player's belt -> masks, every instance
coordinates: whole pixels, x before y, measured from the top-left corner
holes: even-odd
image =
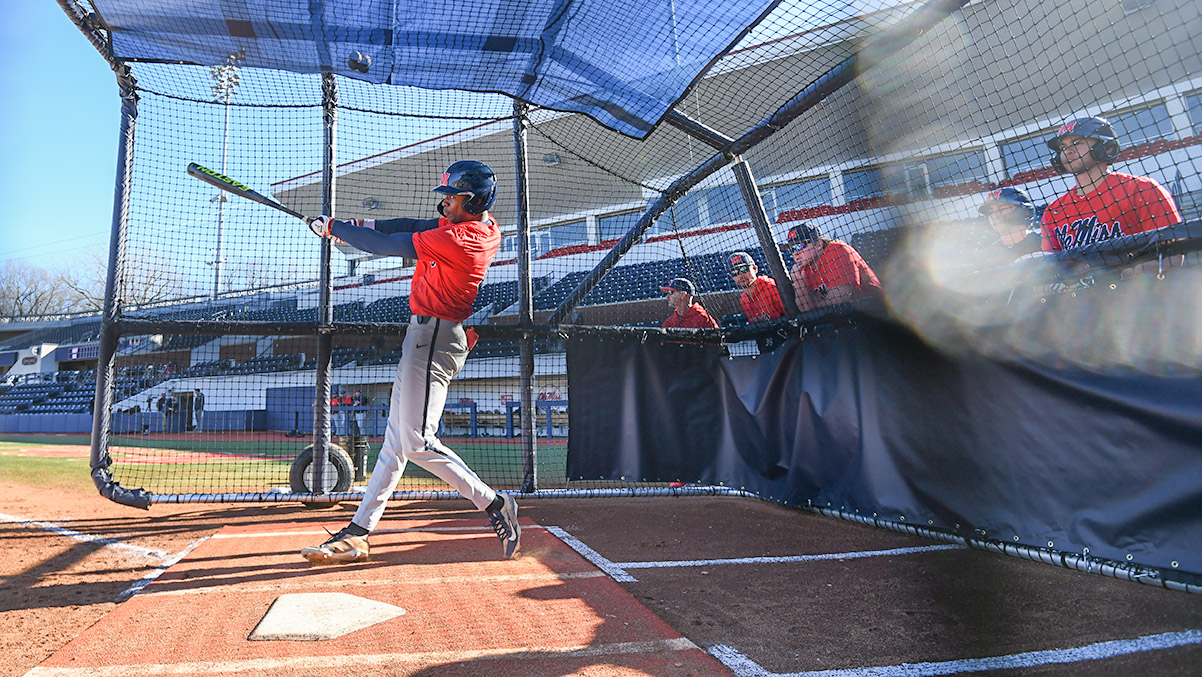
[[[440,319],[440,318],[434,316],[418,315],[411,315],[411,321],[421,325],[427,324],[432,321]],[[452,322],[449,320],[443,320],[447,322]]]

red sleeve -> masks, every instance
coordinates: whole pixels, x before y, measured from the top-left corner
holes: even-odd
[[[440,228],[414,233],[413,240],[414,246],[421,260],[434,261],[441,265],[447,265],[457,268],[464,268],[464,250],[459,245],[455,236],[453,227],[448,227],[440,221]]]
[[[1045,210],[1041,219],[1041,229],[1042,233],[1041,248],[1044,252],[1056,252],[1061,251],[1063,247],[1055,233],[1055,229],[1056,225],[1054,215],[1060,212],[1059,199],[1050,204]]]
[[[695,312],[691,314],[691,320],[689,328],[717,328],[718,324],[708,313],[705,309],[698,305],[694,305],[693,308]]]
[[[1152,230],[1180,223],[1182,218],[1170,193],[1161,184],[1151,179],[1145,178],[1139,182],[1137,199],[1139,203],[1138,214],[1141,230]],[[1147,227],[1142,226],[1147,223]]]
[[[840,241],[835,241],[828,244],[823,254],[824,280],[829,288],[851,285],[858,289],[865,282],[861,280],[861,269],[866,266],[857,252],[849,245]]]

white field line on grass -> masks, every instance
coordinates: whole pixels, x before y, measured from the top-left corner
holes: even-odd
[[[1016,669],[1054,664],[1067,664],[1098,660],[1137,653],[1161,650],[1184,646],[1202,644],[1202,629],[1177,632],[1169,632],[1130,639],[1106,641],[1075,648],[1036,651],[992,657],[935,662],[910,663],[888,666],[866,666],[853,668],[787,673],[772,673],[729,646],[720,645],[709,648],[709,652],[738,677],[926,677],[998,670]]]
[[[636,578],[627,571],[633,569],[668,568],[733,565],[795,563],[830,560],[842,560],[872,557],[904,555],[953,549],[964,549],[965,546],[952,544],[851,552],[788,556],[765,556],[719,559],[652,561],[640,562],[614,562],[605,557],[560,527],[548,526],[547,530],[554,534],[566,544],[618,582],[638,582]]]

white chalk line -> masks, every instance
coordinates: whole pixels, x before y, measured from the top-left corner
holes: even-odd
[[[879,550],[788,556],[764,556],[737,558],[691,560],[675,560],[640,562],[628,562],[614,563],[620,569],[637,569],[710,566],[734,564],[772,564],[855,559],[873,557],[905,555],[954,549],[964,549],[965,546],[951,544],[947,545],[923,546]]]
[[[636,578],[627,573],[620,567],[560,527],[550,526],[545,528],[557,537],[567,545],[604,572],[618,582],[637,582]]]
[[[545,528],[617,582],[638,582],[627,570],[638,569],[694,567],[728,565],[800,563],[831,560],[843,560],[887,556],[895,556],[964,548],[956,544],[897,548],[880,550],[788,556],[764,556],[736,558],[631,562],[614,562],[605,557],[560,527],[550,526]]]
[[[906,663],[889,666],[866,666],[853,668],[785,673],[773,673],[763,668],[731,647],[723,645],[711,647],[708,651],[738,677],[923,677],[1031,667],[1053,664],[1064,664],[1098,660],[1137,653],[1155,651],[1190,645],[1202,644],[1202,629],[1143,636],[1134,639],[1112,640],[1073,648],[1036,651],[992,657],[934,662]]]
[[[483,524],[479,526],[462,526],[458,527],[436,526],[393,529],[379,529],[372,531],[370,535],[410,533],[433,533],[480,532],[494,534],[490,525]],[[218,533],[211,537],[215,539],[227,539],[304,536],[315,535],[328,537],[332,533],[325,530],[298,530],[294,531],[264,532]],[[544,528],[538,525],[532,525],[522,524],[523,531]]]
[[[189,554],[209,537],[205,537],[192,542],[188,546],[178,553],[169,558],[160,565],[147,574],[120,593],[119,598],[123,598],[137,594],[160,576],[168,569]]]
[[[0,521],[9,522],[37,528],[70,538],[77,541],[92,543],[125,551],[147,558],[162,560],[172,557],[166,551],[133,545],[118,540],[97,536],[76,531],[59,526],[53,523],[31,520],[4,514],[0,514]]]

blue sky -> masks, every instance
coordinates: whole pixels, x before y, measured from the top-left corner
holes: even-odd
[[[0,137],[0,195],[6,212],[0,240],[0,259],[20,259],[46,269],[68,264],[93,246],[107,251],[111,220],[120,104],[115,77],[102,57],[53,0],[18,0],[3,3],[0,13],[0,61],[7,66],[0,70],[0,121],[4,130]]]

